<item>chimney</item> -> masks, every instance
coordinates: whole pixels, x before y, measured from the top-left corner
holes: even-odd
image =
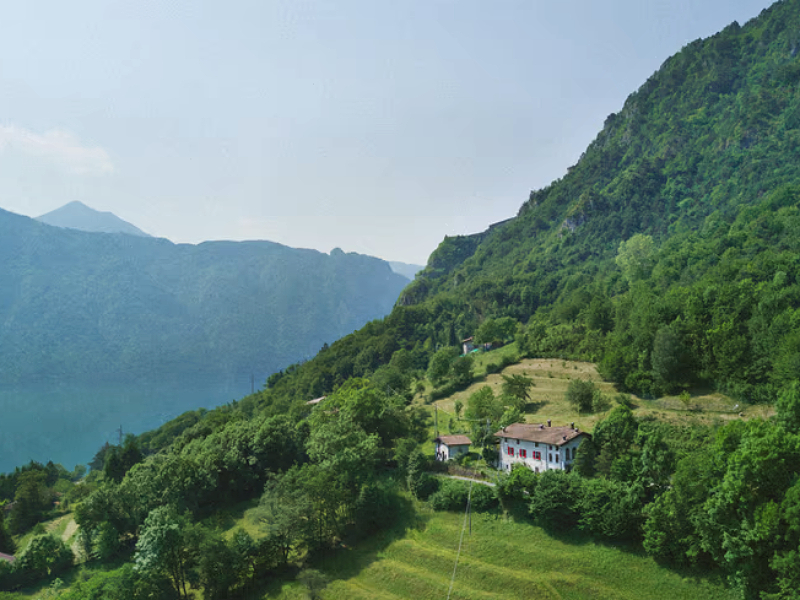
[[[542,424],[539,425],[540,430],[544,429],[544,425]]]
[[[551,420],[548,419],[547,422],[547,426],[550,427],[551,427]]]
[[[575,425],[574,422],[571,422],[570,424],[570,428],[573,429],[575,429]]]
[[[566,441],[567,438],[565,434],[564,436],[562,436],[563,441]]]

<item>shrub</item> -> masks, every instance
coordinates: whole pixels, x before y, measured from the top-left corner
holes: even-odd
[[[585,413],[592,411],[596,390],[593,382],[587,380],[575,379],[571,379],[566,394],[566,399],[571,406],[578,412]]]
[[[462,511],[466,509],[467,501],[470,497],[471,508],[475,511],[484,512],[489,510],[497,505],[497,498],[493,488],[480,484],[472,484],[471,498],[469,489],[470,483],[459,480],[448,479],[441,482],[439,490],[430,497],[431,506],[436,510]]]

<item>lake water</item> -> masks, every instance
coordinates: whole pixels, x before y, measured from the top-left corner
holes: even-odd
[[[70,471],[77,464],[87,464],[106,441],[117,444],[120,425],[124,433],[138,434],[155,428],[184,412],[200,408],[212,408],[241,398],[250,393],[251,385],[249,380],[238,382],[215,383],[198,382],[191,384],[173,382],[118,385],[106,384],[93,385],[75,384],[54,385],[34,384],[0,389],[0,474],[33,460],[45,463],[49,460],[63,465]]]

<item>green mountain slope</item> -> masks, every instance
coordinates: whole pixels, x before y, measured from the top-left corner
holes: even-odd
[[[268,374],[292,362],[314,354],[323,345],[388,312],[407,279],[392,272],[387,263],[371,257],[341,253],[323,254],[315,251],[294,249],[268,242],[210,242],[197,245],[176,245],[166,240],[115,234],[88,233],[53,227],[0,210],[0,340],[0,382],[7,384],[33,379],[131,381],[145,376],[151,381],[189,377],[215,379],[256,375],[261,382]]]
[[[581,160],[563,179],[532,195],[515,219],[494,225],[482,234],[445,240],[390,314],[327,346],[314,359],[269,376],[267,388],[240,401],[183,415],[154,431],[97,452],[89,478],[74,486],[57,467],[32,465],[0,479],[0,500],[16,499],[7,527],[22,534],[44,518],[51,479],[68,492],[84,547],[96,562],[117,565],[136,539],[133,560],[115,570],[87,570],[61,598],[106,597],[110,590],[172,591],[174,596],[231,597],[242,594],[318,592],[331,579],[321,596],[422,597],[452,585],[453,548],[460,559],[457,593],[489,597],[497,586],[487,574],[527,569],[543,593],[573,597],[654,597],[660,575],[675,583],[672,596],[791,599],[800,587],[800,184],[796,162],[797,125],[786,118],[800,103],[800,81],[792,76],[800,37],[800,0],[777,4],[755,21],[689,46],[661,69],[606,126]],[[434,478],[423,450],[447,419],[410,399],[414,379],[465,387],[473,382],[472,362],[496,373],[516,347],[529,356],[596,359],[607,379],[645,394],[712,385],[748,400],[776,400],[774,418],[693,419],[686,409],[675,422],[659,418],[672,411],[659,401],[657,414],[636,416],[624,394],[612,410],[590,408],[603,414],[577,452],[573,472],[514,470],[491,487]],[[526,380],[507,373],[499,400],[489,387],[468,396],[461,426],[475,425],[471,438],[478,450],[481,425],[519,418],[519,403],[542,419],[552,407],[513,396]],[[181,265],[198,267],[249,254],[247,244],[173,250],[187,262],[150,263],[145,251],[157,248],[119,235],[140,249],[124,255],[149,277],[135,280],[163,293],[161,269],[172,269],[170,280],[181,282]],[[70,566],[56,542],[39,539],[10,570],[0,571],[0,590],[57,575]],[[545,560],[534,564],[519,549],[539,537],[576,566],[589,586]],[[457,358],[459,338],[474,334],[476,344],[515,337],[516,345],[475,358]],[[734,107],[757,95],[767,107],[756,120],[753,106],[737,116]],[[627,578],[618,565],[634,560],[654,575]],[[461,549],[466,505],[475,516],[475,529]],[[481,542],[481,525],[499,523],[507,530],[489,533],[497,544]],[[57,256],[66,258],[86,241],[71,237]],[[582,371],[551,359],[569,373],[568,397]],[[224,537],[218,528],[235,520],[245,529]],[[30,232],[32,254],[51,242]],[[102,266],[117,254],[106,251],[94,254]],[[527,593],[532,582],[519,580],[510,587]],[[430,510],[453,510],[449,518],[430,517]],[[594,560],[590,547],[615,551]],[[496,448],[489,444],[481,452],[489,463]],[[226,288],[191,288],[223,296]],[[356,543],[375,556],[358,559]],[[493,564],[482,573],[482,554]],[[419,568],[420,555],[434,570]],[[249,282],[239,274],[229,285]],[[117,264],[107,271],[130,273]]]
[[[476,332],[488,317],[512,317],[524,325],[518,336],[528,355],[562,356],[600,361],[604,375],[633,391],[656,394],[695,384],[710,384],[746,400],[772,399],[777,389],[796,376],[800,363],[798,240],[798,210],[800,175],[800,1],[788,0],[776,4],[742,27],[735,23],[713,37],[693,42],[671,58],[614,113],[575,166],[545,189],[532,192],[516,218],[494,225],[480,235],[446,238],[430,258],[427,267],[405,291],[391,317],[345,340],[308,368],[332,383],[351,373],[359,374],[366,346],[374,348],[381,359],[373,362],[373,369],[401,349],[428,356],[437,345],[451,345]]]

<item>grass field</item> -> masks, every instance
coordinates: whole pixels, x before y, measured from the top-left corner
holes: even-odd
[[[584,599],[647,600],[732,600],[737,595],[717,581],[683,575],[663,568],[642,554],[574,537],[562,540],[551,537],[535,526],[492,514],[474,514],[472,521],[472,534],[465,535],[451,596],[452,600],[495,599],[580,600]],[[462,514],[433,512],[418,504],[416,520],[405,534],[388,533],[354,549],[342,549],[313,565],[329,577],[330,583],[320,596],[324,599],[353,599],[422,600],[447,598],[464,519]],[[290,582],[276,588],[262,598],[286,600],[306,597],[301,584]]]
[[[592,431],[596,423],[608,413],[580,414],[567,403],[565,395],[571,379],[591,380],[603,392],[612,397],[619,393],[613,383],[604,382],[592,363],[553,359],[525,359],[508,367],[500,374],[491,374],[474,383],[467,389],[433,403],[440,411],[440,433],[448,433],[448,415],[454,415],[454,403],[459,398],[465,407],[470,395],[485,385],[492,387],[496,395],[500,394],[503,382],[502,375],[522,374],[531,378],[535,384],[531,391],[531,400],[525,409],[527,423],[540,423],[551,419],[554,425],[564,425],[574,422],[583,430]],[[702,390],[693,390],[688,403],[682,402],[678,396],[668,396],[656,399],[645,399],[629,394],[637,416],[654,415],[661,420],[677,423],[687,423],[694,422],[707,424],[741,418],[768,417],[775,413],[771,407],[762,405],[754,406],[740,406],[733,400],[721,394]],[[501,353],[515,353],[515,346],[511,344],[504,348],[476,356],[475,371],[481,373],[487,363],[499,362]],[[612,401],[611,408],[618,404]]]

